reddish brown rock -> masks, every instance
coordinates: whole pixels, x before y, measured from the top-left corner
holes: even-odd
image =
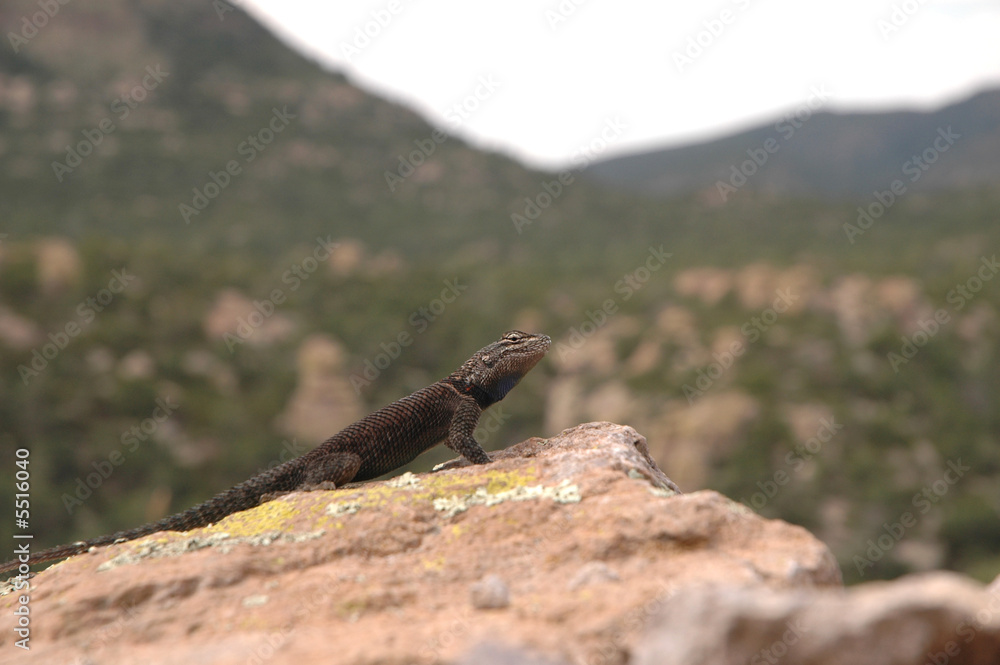
[[[765,520],[713,491],[676,495],[647,455],[645,439],[632,429],[604,422],[578,426],[548,440],[532,439],[503,450],[489,467],[464,466],[328,491],[291,494],[190,533],[160,533],[141,540],[96,550],[45,570],[31,581],[31,653],[13,647],[15,594],[0,597],[0,646],[6,662],[178,663],[386,663],[513,662],[523,653],[524,662],[625,662],[648,619],[685,586],[715,582],[782,589],[840,586],[840,572],[829,550],[805,530],[777,520]]]

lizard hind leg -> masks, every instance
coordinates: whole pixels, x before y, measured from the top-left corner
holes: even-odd
[[[307,467],[301,474],[292,488],[288,490],[265,493],[260,498],[260,503],[264,503],[297,491],[330,490],[335,489],[351,481],[357,473],[361,464],[361,457],[354,453],[344,452],[333,452],[310,461]]]
[[[296,487],[296,491],[326,490],[338,488],[351,481],[357,474],[362,462],[361,458],[358,454],[351,452],[332,452],[310,462],[299,483]]]

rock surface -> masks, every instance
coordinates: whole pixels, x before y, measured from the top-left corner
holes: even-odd
[[[6,662],[191,663],[440,663],[447,662],[626,663],[648,620],[688,587],[717,583],[781,590],[840,587],[840,570],[828,549],[802,528],[761,517],[712,491],[676,495],[648,455],[645,439],[630,427],[591,422],[546,440],[530,439],[498,453],[489,467],[454,465],[432,474],[411,474],[336,490],[291,494],[192,532],[156,534],[138,541],[98,549],[49,568],[31,580],[31,652],[13,647],[15,594],[0,597],[0,646]]]
[[[650,458],[645,439],[631,427],[590,422],[547,440],[531,439],[495,454],[489,468],[451,462],[432,474],[411,474],[336,490],[291,494],[188,533],[167,533],[92,551],[47,569],[30,581],[31,652],[15,648],[15,610],[21,591],[0,596],[0,649],[4,663],[194,664],[287,663],[517,665],[665,665],[793,663],[797,665],[981,665],[1000,662],[1000,580],[987,588],[952,573],[934,573],[842,589],[839,569],[828,548],[803,529],[775,520],[766,520],[711,490],[679,495]]]
[[[737,665],[783,662],[799,665],[982,665],[1000,663],[1000,588],[989,591],[957,574],[938,572],[905,577],[896,581],[864,584],[844,592],[825,590],[791,591],[720,586],[682,589],[669,600],[658,615],[652,618],[635,652],[634,665],[690,665],[698,663]]]

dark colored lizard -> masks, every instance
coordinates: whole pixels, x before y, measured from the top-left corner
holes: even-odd
[[[299,490],[339,487],[346,483],[372,479],[403,466],[441,442],[474,464],[487,464],[492,460],[472,436],[484,409],[501,400],[546,353],[551,343],[549,336],[510,331],[495,342],[478,351],[457,370],[445,378],[387,406],[350,425],[309,452],[263,472],[185,511],[139,527],[30,554],[27,561],[13,560],[1,564],[0,573],[8,572],[24,564],[30,565],[60,559],[87,551],[93,547],[131,540],[160,531],[185,531],[211,524],[230,514],[257,506],[270,495]]]

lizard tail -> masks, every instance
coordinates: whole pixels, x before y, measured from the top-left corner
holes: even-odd
[[[30,553],[26,561],[15,559],[0,564],[0,575],[22,567],[18,573],[27,573],[27,566],[64,558],[85,552],[92,548],[131,540],[162,531],[186,531],[214,523],[226,516],[258,505],[262,494],[294,489],[294,474],[286,472],[294,470],[285,463],[220,493],[204,502],[184,511],[144,525],[84,541],[80,541]]]

